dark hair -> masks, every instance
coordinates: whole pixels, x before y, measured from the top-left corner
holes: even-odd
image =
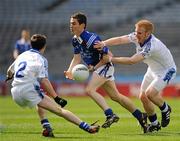
[[[34,34],[31,38],[31,45],[33,49],[35,49],[39,50],[43,48],[46,44],[46,36],[44,35],[38,34]]]
[[[85,24],[85,28],[86,28],[87,22],[87,18],[85,14],[80,12],[74,14],[70,17],[76,19],[78,19],[76,20],[80,23],[78,24]]]

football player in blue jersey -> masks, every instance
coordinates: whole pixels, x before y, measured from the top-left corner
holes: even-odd
[[[30,38],[30,34],[29,30],[25,29],[23,31],[22,29],[21,35],[21,39],[17,40],[15,44],[15,49],[14,47],[13,55],[14,59],[15,59],[21,54],[26,51],[27,51],[31,49]],[[41,124],[43,128],[42,135],[46,137],[51,137],[55,136],[53,134],[52,128],[49,122],[47,116],[46,118],[46,113],[44,109],[42,108],[37,106],[37,112],[41,122]],[[61,98],[60,99],[57,95],[53,98],[55,98],[57,102],[62,106],[60,107],[64,107],[67,103],[67,101]],[[9,72],[9,69],[8,70]]]
[[[66,78],[73,79],[72,76],[72,70],[74,66],[80,63],[82,59],[87,66],[88,66],[90,71],[92,71],[92,75],[91,79],[88,84],[86,90],[87,93],[100,107],[103,110],[106,117],[106,121],[103,123],[102,128],[106,128],[110,127],[112,123],[118,122],[119,118],[113,111],[106,102],[103,96],[100,95],[97,91],[98,88],[103,88],[113,101],[114,101],[118,103],[132,113],[134,117],[138,120],[144,131],[145,134],[147,130],[147,125],[146,120],[147,116],[144,114],[138,109],[134,105],[131,100],[122,94],[120,94],[116,87],[114,80],[114,65],[110,62],[103,64],[101,61],[103,54],[108,54],[112,55],[107,47],[105,47],[100,51],[99,51],[93,47],[95,42],[99,41],[101,40],[99,36],[94,33],[90,32],[89,33],[86,29],[87,22],[87,18],[85,14],[81,13],[76,13],[71,16],[70,21],[70,29],[74,36],[72,39],[72,44],[74,48],[74,56],[69,66],[68,70],[64,72],[66,77]]]
[[[13,55],[14,59],[16,59],[18,55],[19,55],[24,52],[30,49],[31,49],[30,40],[30,34],[29,30],[25,29],[21,31],[21,38],[20,39],[16,41],[14,48]]]

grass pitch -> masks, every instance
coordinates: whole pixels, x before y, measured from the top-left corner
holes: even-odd
[[[126,110],[117,104],[113,102],[107,98],[108,103],[109,103],[116,114],[120,116],[119,122],[112,125],[111,128],[105,129],[101,128],[99,134],[89,134],[81,130],[76,126],[57,116],[47,111],[48,118],[54,130],[55,138],[46,138],[41,136],[42,129],[35,109],[31,109],[27,108],[23,109],[14,103],[11,97],[0,97],[0,141],[39,141],[54,140],[67,141],[125,141],[139,141],[143,140],[148,141],[180,141],[180,99],[166,99],[172,108],[171,120],[170,125],[166,128],[162,128],[158,133],[146,134],[142,134],[141,128],[138,125],[136,119]],[[104,122],[105,118],[103,113],[101,109],[88,97],[82,98],[77,98],[67,97],[68,103],[66,109],[68,109],[77,115],[83,120],[89,123],[93,123],[94,121],[98,120],[100,125]],[[135,104],[142,110],[142,107],[140,101],[136,99],[132,99]],[[155,109],[158,111],[158,115],[159,121],[161,117],[159,109]]]

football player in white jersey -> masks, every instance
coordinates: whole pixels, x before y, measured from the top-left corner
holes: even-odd
[[[14,51],[13,52],[13,56],[15,60],[21,53],[22,53],[26,51],[31,49],[30,38],[30,34],[29,30],[24,29],[23,31],[22,29],[21,35],[21,39],[16,42]],[[46,116],[46,113],[44,109],[40,107],[37,107],[37,112],[40,119],[41,124],[43,128],[42,135],[46,137],[50,137],[53,136],[52,128],[48,119]],[[58,97],[55,99],[60,102],[59,105],[60,103],[61,107],[64,107],[67,103],[67,101],[61,98],[61,99]],[[9,71],[9,70],[10,69],[6,70]]]
[[[149,132],[157,131],[161,129],[161,126],[165,127],[169,124],[170,120],[171,107],[165,102],[159,93],[176,75],[176,66],[174,61],[172,55],[167,47],[157,38],[153,35],[154,25],[150,21],[146,20],[139,20],[135,25],[135,32],[127,35],[116,37],[111,38],[101,42],[97,42],[97,43],[94,47],[100,50],[105,46],[119,45],[123,44],[134,43],[136,46],[136,54],[130,57],[112,57],[107,55],[103,57],[104,61],[112,61],[113,63],[126,64],[135,64],[142,61],[148,65],[147,73],[145,74],[141,85],[141,89],[139,97],[148,116],[151,123],[148,128]],[[154,105],[159,107],[162,115],[161,124],[158,122],[156,113],[155,112]]]
[[[24,107],[28,107],[33,108],[31,107],[37,106],[50,111],[51,112],[71,122],[76,125],[77,125],[82,129],[90,133],[97,133],[100,127],[99,125],[90,125],[85,122],[84,122],[71,112],[60,107],[59,104],[56,99],[57,95],[50,82],[48,79],[48,69],[47,67],[48,63],[45,57],[42,56],[46,48],[46,37],[40,34],[36,34],[31,37],[31,43],[32,49],[23,53],[14,61],[13,65],[11,65],[9,73],[15,72],[14,73],[14,79],[13,79],[11,91],[13,99],[19,106]],[[44,95],[44,92],[40,89],[40,85],[42,85],[44,89],[50,96],[54,98],[55,102],[50,98],[46,95]],[[54,103],[57,102],[58,104]]]

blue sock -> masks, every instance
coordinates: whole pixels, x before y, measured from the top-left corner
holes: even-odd
[[[111,108],[110,108],[106,110],[105,109],[104,114],[107,116],[113,115],[113,112]]]
[[[152,123],[150,124],[157,125],[158,124],[157,115],[155,114],[153,115],[152,115],[148,117],[150,122]]]
[[[79,126],[80,128],[86,131],[88,131],[88,130],[90,126],[91,125],[89,125],[85,122],[81,122]]]
[[[166,107],[167,103],[166,105],[165,101],[161,107],[159,107],[162,112]]]
[[[151,123],[152,122],[153,122],[157,120],[157,115],[155,114],[153,115],[152,115],[148,117]]]
[[[48,119],[44,119],[42,120],[41,121],[41,125],[44,127],[42,128],[51,129],[50,123],[49,123]]]
[[[139,120],[140,119],[142,118],[142,112],[140,110],[136,109],[132,114],[135,118]]]

